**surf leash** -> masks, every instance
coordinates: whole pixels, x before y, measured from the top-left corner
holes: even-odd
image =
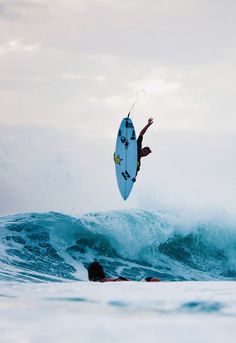
[[[130,117],[131,113],[133,110],[135,106],[139,101],[144,99],[146,95],[146,93],[144,89],[139,89],[136,93],[136,97],[134,102],[131,106],[128,114],[127,117],[128,118]],[[141,95],[142,93],[142,97]]]

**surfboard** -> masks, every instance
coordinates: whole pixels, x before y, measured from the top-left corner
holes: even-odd
[[[137,145],[135,129],[131,119],[127,117],[122,120],[119,128],[117,136],[115,153],[114,154],[114,158],[116,173],[116,177],[119,190],[124,200],[127,199],[131,191],[136,180],[137,164]]]

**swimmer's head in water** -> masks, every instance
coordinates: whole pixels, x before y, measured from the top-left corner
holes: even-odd
[[[94,262],[90,264],[88,268],[88,277],[90,281],[99,281],[104,278],[105,278],[105,274],[103,268],[100,264],[99,262]]]

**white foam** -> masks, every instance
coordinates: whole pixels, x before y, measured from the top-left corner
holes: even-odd
[[[138,282],[102,283],[74,282],[73,283],[23,284],[2,284],[0,302],[0,336],[1,342],[33,342],[37,343],[46,342],[111,342],[153,342],[162,341],[166,343],[215,342],[219,343],[232,342],[236,332],[235,326],[236,308],[236,282],[198,282],[146,283]]]

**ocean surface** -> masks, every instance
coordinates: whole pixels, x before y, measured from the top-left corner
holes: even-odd
[[[102,341],[128,342],[132,339],[138,342],[150,341],[155,342],[160,338],[168,342],[233,342],[236,334],[236,234],[234,222],[215,219],[192,219],[166,212],[155,212],[138,210],[87,213],[78,217],[51,212],[47,213],[31,213],[3,216],[0,220],[0,342],[79,342]],[[88,283],[87,270],[88,263],[97,260],[103,265],[107,276],[124,276],[136,282],[108,283]],[[155,276],[161,279],[160,283],[137,282],[148,276]]]

